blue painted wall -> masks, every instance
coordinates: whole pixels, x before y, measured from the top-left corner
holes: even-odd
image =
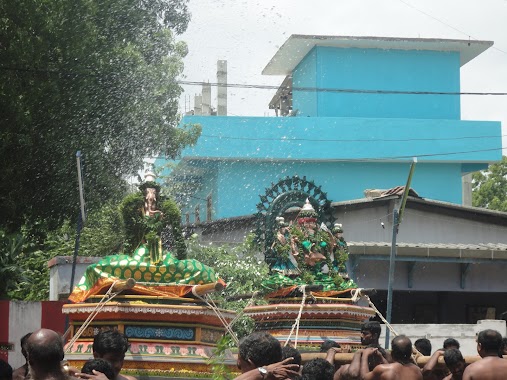
[[[259,197],[272,182],[276,182],[282,177],[295,175],[304,176],[321,186],[331,200],[338,201],[361,198],[366,188],[388,188],[405,184],[412,156],[417,156],[418,160],[412,186],[422,197],[461,204],[462,200],[461,173],[488,167],[486,163],[501,160],[501,126],[499,122],[448,120],[367,118],[295,117],[282,118],[252,117],[211,117],[187,116],[180,123],[200,123],[204,129],[196,146],[184,150],[183,155],[185,164],[198,167],[203,174],[203,185],[196,189],[189,207],[193,219],[193,211],[197,203],[201,203],[201,221],[205,220],[206,197],[211,191],[213,196],[213,219],[237,216],[254,213]],[[492,138],[485,138],[480,136],[496,136]]]
[[[293,108],[298,111],[296,117],[275,118],[265,117],[184,117],[180,125],[197,122],[204,128],[196,146],[183,150],[182,163],[202,169],[202,183],[194,189],[193,197],[187,208],[193,217],[195,205],[200,204],[202,222],[206,216],[206,197],[211,192],[213,199],[213,219],[251,214],[267,186],[283,177],[295,175],[304,176],[321,186],[331,200],[338,201],[361,198],[365,189],[372,188],[384,189],[405,184],[412,156],[419,158],[412,186],[422,197],[462,204],[462,174],[486,168],[487,164],[501,159],[501,123],[495,122],[460,120],[460,95],[433,95],[357,93],[330,91],[342,89],[460,93],[460,57],[458,52],[314,47],[293,71]],[[315,88],[329,91],[305,91],[297,88]]]
[[[259,200],[259,195],[263,194],[272,182],[276,183],[282,177],[295,175],[304,176],[322,186],[322,190],[328,194],[328,198],[333,201],[342,201],[364,197],[364,190],[378,188],[385,189],[405,184],[410,165],[409,163],[350,163],[277,161],[273,162],[245,161],[225,161],[220,164],[215,197],[221,200],[216,206],[214,218],[221,218],[252,214],[256,211],[255,207]],[[421,163],[416,166],[412,186],[421,196],[431,199],[457,203],[461,203],[461,166],[457,164],[443,164]],[[201,202],[201,210],[205,210],[205,201]],[[194,199],[193,203],[199,201]]]
[[[460,92],[460,58],[458,52],[365,49],[347,48],[315,47],[300,63],[293,72],[293,87],[316,87],[322,89],[350,89],[373,90],[451,92]],[[420,95],[398,94],[358,94],[329,92],[323,91],[319,92],[299,91],[295,89],[293,93],[293,108],[298,110],[298,116],[370,117],[381,118],[454,119],[460,119],[460,95]],[[317,95],[317,108],[313,99]]]
[[[300,63],[297,67],[293,74],[293,88],[316,88],[318,84],[316,79],[320,76],[317,70],[317,49],[312,49]],[[316,91],[297,91],[297,95],[293,90],[293,110],[298,110],[298,115],[303,116],[314,116],[318,115],[318,96],[320,94]]]
[[[420,161],[468,163],[487,163],[501,160],[501,123],[488,121],[439,120],[419,119],[303,117],[233,117],[185,116],[180,124],[197,123],[202,125],[202,134],[195,146],[184,150],[182,156],[187,158],[242,159],[321,160],[352,160],[371,159],[392,160],[397,158],[407,161],[417,155]]]

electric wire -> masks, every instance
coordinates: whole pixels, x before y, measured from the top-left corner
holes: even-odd
[[[497,136],[493,135],[473,136],[450,137],[432,138],[419,138],[397,139],[384,139],[380,138],[366,139],[321,139],[299,138],[287,138],[283,137],[281,138],[259,137],[240,137],[216,135],[201,134],[201,137],[234,140],[242,140],[265,141],[280,141],[284,142],[297,141],[320,142],[375,142],[373,143],[382,142],[398,142],[421,141],[444,141],[461,140],[472,139],[495,138],[507,137],[507,135],[503,135]]]
[[[507,95],[507,92],[482,92],[438,91],[427,91],[393,90],[369,89],[337,88],[300,87],[286,87],[285,89],[289,91],[314,92],[349,93],[353,94],[396,95],[439,95],[454,96],[465,95],[484,96],[488,95],[495,96],[503,96]],[[178,80],[175,82],[181,85],[197,86],[201,86],[204,84],[214,87],[221,87],[249,89],[257,89],[276,90],[281,89],[281,86],[273,85],[248,84],[234,83],[226,83],[194,81]]]
[[[434,16],[403,0],[398,0],[402,3],[409,7],[442,24],[468,37],[471,39],[478,41],[478,39],[472,36],[468,33],[453,26]],[[507,52],[494,46],[492,48],[496,50],[505,54],[507,54]]]
[[[493,148],[472,150],[462,151],[442,152],[436,153],[416,153],[408,155],[393,156],[375,157],[367,158],[369,157],[355,158],[328,158],[323,161],[330,162],[381,162],[387,160],[401,160],[408,159],[412,160],[415,156],[416,158],[429,157],[435,157],[474,153],[497,151],[504,151],[507,147],[500,147],[498,148]],[[265,158],[261,157],[255,157],[256,160],[263,159],[267,161],[276,161],[280,158],[273,158],[269,157]],[[155,156],[151,158],[158,159],[162,159],[166,160],[169,159],[165,156]],[[223,157],[219,159],[228,160],[234,159],[234,157]],[[293,159],[296,161],[304,161],[304,159]],[[289,160],[292,158],[288,157],[283,160]]]

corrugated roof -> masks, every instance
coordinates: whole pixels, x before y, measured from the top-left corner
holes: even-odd
[[[462,244],[440,243],[397,243],[397,248],[410,248],[433,249],[450,249],[457,250],[455,249],[468,250],[488,250],[507,251],[507,244],[495,243],[471,244]],[[348,242],[347,243],[349,247],[391,247],[391,242]]]

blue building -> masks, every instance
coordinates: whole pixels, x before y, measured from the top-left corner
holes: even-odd
[[[173,176],[182,180],[191,179],[189,202],[183,210],[187,223],[241,216],[255,213],[259,197],[271,183],[283,177],[297,175],[312,180],[326,192],[328,199],[339,202],[363,197],[365,189],[388,189],[405,183],[412,158],[417,156],[418,162],[411,186],[424,198],[460,204],[463,200],[462,176],[486,168],[488,164],[501,159],[501,123],[488,121],[465,121],[460,118],[460,67],[493,45],[491,41],[292,35],[280,48],[265,68],[263,74],[284,76],[283,83],[270,103],[280,117],[185,116],[179,124],[197,123],[202,126],[202,134],[195,146],[185,149]]]

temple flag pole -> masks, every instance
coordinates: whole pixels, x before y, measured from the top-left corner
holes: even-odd
[[[70,286],[70,292],[71,294],[74,286],[76,264],[79,248],[81,230],[86,219],[85,209],[84,194],[84,187],[82,174],[82,170],[81,151],[77,151],[76,155],[77,163],[77,169],[79,190],[80,204],[80,209],[78,217],[74,252],[73,257],[71,277]]]
[[[392,315],[393,291],[393,287],[396,257],[396,243],[397,235],[402,218],[409,192],[410,186],[417,161],[417,157],[414,157],[411,166],[401,201],[399,210],[395,208],[393,211],[393,220],[392,241],[389,265],[388,291],[387,298],[387,306],[386,319],[389,324],[391,323]],[[385,348],[388,349],[390,341],[390,332],[388,328],[386,328],[385,339]]]
[[[80,207],[78,215],[76,231],[75,245],[73,255],[71,275],[70,283],[69,288],[69,293],[72,293],[74,285],[75,279],[75,274],[77,258],[79,249],[80,237],[82,228],[86,218],[84,196],[84,185],[82,173],[82,163],[81,158],[82,156],[81,151],[77,151],[76,155],[78,180],[79,189]],[[69,317],[70,316],[66,315],[65,327],[67,331],[69,321]]]

